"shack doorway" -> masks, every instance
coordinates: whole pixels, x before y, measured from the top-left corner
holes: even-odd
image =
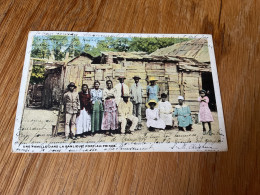
[[[58,109],[60,104],[62,94],[61,83],[61,75],[62,67],[60,66],[61,67],[56,67],[48,68],[45,73],[45,78],[43,87],[44,89],[42,93],[42,107],[48,109]]]
[[[214,89],[212,74],[211,72],[205,72],[201,74],[202,78],[202,89],[206,90],[207,94],[207,95],[209,98],[209,107],[211,111],[217,111],[216,102],[215,94]]]

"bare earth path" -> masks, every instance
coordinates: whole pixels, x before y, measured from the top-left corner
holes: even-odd
[[[212,123],[212,129],[213,135],[211,136],[202,134],[202,124],[193,124],[193,131],[188,131],[184,132],[182,131],[178,131],[177,127],[171,130],[156,130],[155,132],[151,132],[147,130],[145,121],[143,121],[143,126],[142,130],[133,132],[132,134],[113,134],[113,136],[107,136],[102,133],[96,133],[93,137],[89,136],[86,138],[80,138],[75,141],[71,139],[65,142],[62,136],[54,137],[51,136],[52,130],[52,125],[56,125],[57,115],[57,111],[37,109],[27,108],[24,112],[24,116],[22,126],[20,133],[20,141],[23,143],[68,143],[72,142],[81,143],[113,142],[153,142],[176,142],[174,143],[183,142],[218,142],[220,138],[218,127],[217,113],[213,113],[214,118],[215,122]]]

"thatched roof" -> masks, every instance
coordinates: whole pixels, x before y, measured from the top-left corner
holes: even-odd
[[[117,52],[110,51],[106,52],[101,52],[103,55],[108,56],[112,56],[116,58],[131,59],[143,59],[144,55],[148,53],[144,52]]]
[[[198,39],[193,39],[189,41],[178,43],[168,47],[156,50],[156,51],[150,54],[143,52],[101,52],[105,56],[113,56],[113,58],[131,60],[157,61],[173,62],[177,62],[177,65],[180,70],[187,71],[207,72],[211,72],[210,59],[208,49],[208,44],[207,39],[203,38]]]
[[[108,51],[110,52],[102,52],[101,51],[102,55],[109,56],[113,56],[113,58],[121,59],[132,60],[137,60],[154,61],[171,61],[178,62],[182,60],[173,57],[167,56],[152,56],[148,55],[146,52],[114,52]]]
[[[187,58],[194,59],[199,62],[202,63],[209,63],[210,61],[210,59],[208,49],[208,44],[207,39],[203,38],[198,38],[200,39],[193,39],[189,41],[178,43],[171,46],[165,48],[159,49],[149,55],[150,56],[158,57],[159,56],[167,56],[181,58]]]

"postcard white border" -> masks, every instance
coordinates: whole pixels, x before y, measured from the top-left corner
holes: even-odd
[[[32,31],[29,32],[22,76],[19,94],[14,130],[12,146],[12,151],[20,153],[48,153],[81,152],[203,152],[226,151],[228,150],[227,143],[224,120],[220,91],[216,64],[214,50],[213,46],[212,35],[206,34],[149,34],[127,33],[108,33],[86,32],[49,31]],[[32,43],[34,35],[63,35],[74,36],[72,35],[81,36],[102,36],[107,37],[111,36],[116,37],[156,37],[161,38],[165,37],[180,38],[207,38],[210,57],[215,94],[218,114],[219,125],[219,129],[221,137],[221,142],[195,143],[133,143],[102,143],[94,144],[86,143],[50,144],[46,143],[38,144],[19,144],[19,129],[21,124],[26,91],[26,87],[29,77],[30,55],[32,47]]]

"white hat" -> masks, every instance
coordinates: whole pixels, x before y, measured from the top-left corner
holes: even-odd
[[[179,99],[184,100],[184,97],[182,96],[178,96],[178,101]]]

